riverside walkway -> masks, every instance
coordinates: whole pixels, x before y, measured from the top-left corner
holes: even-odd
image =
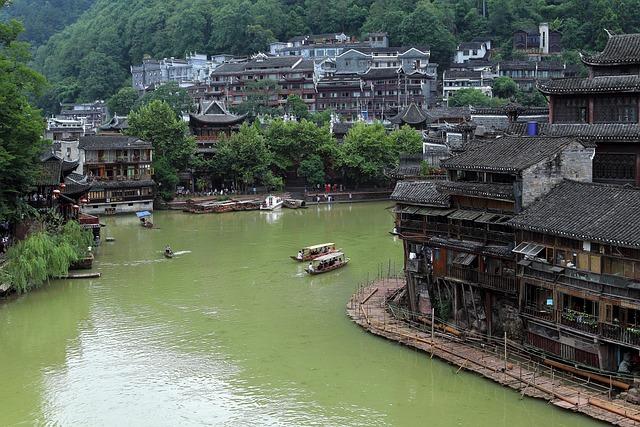
[[[404,278],[398,279],[381,279],[358,288],[347,304],[347,313],[354,322],[369,332],[417,349],[457,366],[456,375],[463,369],[479,374],[500,384],[518,391],[524,396],[544,399],[559,407],[581,413],[596,419],[620,426],[640,426],[640,407],[621,400],[610,400],[614,386],[599,385],[587,379],[574,377],[527,356],[515,348],[515,344],[505,338],[501,345],[497,340],[487,344],[465,338],[450,327],[429,323],[418,328],[391,311],[388,306],[388,300],[404,286]]]

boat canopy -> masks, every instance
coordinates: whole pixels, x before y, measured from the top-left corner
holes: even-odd
[[[308,251],[319,249],[326,247],[331,247],[335,246],[335,243],[322,243],[324,244],[319,244],[302,248],[305,250],[310,250]]]
[[[138,218],[147,217],[153,215],[148,211],[138,211],[140,212],[136,212],[136,214]]]
[[[333,252],[335,253],[328,254],[317,258],[312,261],[315,263],[317,263],[325,261],[329,261],[335,259],[341,258],[345,255],[344,254],[343,252]]]

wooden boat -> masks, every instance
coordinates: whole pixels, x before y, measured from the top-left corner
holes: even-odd
[[[280,209],[283,204],[283,199],[277,196],[270,195],[265,198],[264,202],[260,205],[260,210],[266,210],[270,211],[278,209]]]
[[[335,243],[325,243],[306,247],[301,249],[296,256],[291,256],[292,259],[300,262],[309,261],[328,254],[337,252],[338,251],[335,246]]]
[[[344,253],[340,252],[337,252],[319,257],[311,261],[309,266],[305,270],[308,274],[313,275],[321,274],[341,268],[347,265],[350,259],[346,257]]]
[[[212,205],[212,211],[215,213],[222,213],[229,212],[234,210],[234,206],[238,203],[235,201],[229,201],[225,202],[220,202],[216,204]]]
[[[151,215],[152,214],[148,211],[139,211],[141,212],[136,212],[136,216],[140,219],[140,223],[142,227],[149,228],[153,228],[153,224],[150,219]]]
[[[92,264],[94,260],[94,256],[93,253],[89,253],[87,256],[77,261],[72,263],[69,268],[69,270],[88,270],[92,268]]]
[[[99,272],[93,272],[91,273],[70,273],[66,276],[61,278],[66,279],[82,279],[93,278],[97,278],[101,277],[101,273]]]
[[[169,259],[174,257],[174,253],[170,248],[166,248],[164,252],[164,256]]]
[[[261,204],[261,200],[244,200],[242,201],[238,201],[233,208],[234,211],[247,211],[256,210],[260,209]]]
[[[307,208],[306,203],[304,200],[294,199],[284,199],[283,204],[284,208],[295,209]]]

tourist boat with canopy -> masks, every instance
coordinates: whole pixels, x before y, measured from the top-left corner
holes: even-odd
[[[152,214],[148,211],[138,211],[140,212],[136,212],[136,216],[140,219],[140,223],[142,227],[149,228],[153,228],[153,224],[151,220],[150,219]]]
[[[343,267],[348,264],[351,259],[347,258],[343,252],[335,252],[330,254],[324,255],[315,259],[310,262],[308,267],[304,270],[311,275],[315,275],[325,273]]]
[[[283,199],[277,196],[270,195],[265,198],[264,202],[260,205],[260,210],[266,210],[270,211],[278,209],[280,209],[283,204]]]
[[[334,243],[322,243],[324,244],[319,244],[302,248],[295,256],[291,256],[292,259],[300,262],[309,261],[324,255],[337,252],[337,250]]]

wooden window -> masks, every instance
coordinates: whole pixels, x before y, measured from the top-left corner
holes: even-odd
[[[596,97],[594,100],[594,123],[638,123],[638,117],[637,98],[628,96],[611,96],[609,97]]]
[[[597,255],[591,255],[590,258],[590,271],[594,273],[599,274],[601,273],[601,257]]]
[[[623,153],[597,153],[593,162],[593,176],[594,180],[609,181],[625,181],[634,182],[636,174],[636,155]]]
[[[573,97],[554,99],[554,105],[553,114],[555,123],[586,123],[588,116],[587,112],[588,110],[587,98]]]

